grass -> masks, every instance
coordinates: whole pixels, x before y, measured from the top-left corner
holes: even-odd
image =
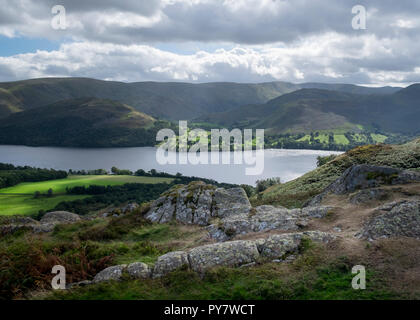
[[[384,143],[387,138],[387,136],[379,134],[371,134],[371,136],[375,143]]]
[[[145,220],[142,215],[150,208],[146,204],[129,214],[108,220],[98,219],[80,222],[73,224],[56,226],[53,232],[48,234],[32,234],[28,231],[20,231],[12,235],[8,235],[0,238],[0,300],[5,297],[10,298],[24,297],[28,291],[46,288],[50,289],[52,265],[60,264],[66,267],[69,283],[90,279],[98,272],[109,266],[119,264],[126,264],[139,261],[152,265],[158,257],[170,251],[183,250],[194,245],[197,241],[203,237],[205,232],[197,226],[186,226],[178,224],[157,225]]]
[[[51,187],[55,194],[65,193],[67,187],[84,186],[94,185],[107,186],[120,185],[128,183],[139,183],[152,184],[165,182],[169,183],[174,180],[171,178],[164,178],[146,177],[130,176],[120,175],[122,176],[104,175],[87,175],[83,176],[73,175],[65,179],[52,180],[32,183],[22,183],[12,187],[0,189],[0,194],[4,193],[11,194],[34,194],[37,190],[45,194]]]
[[[45,211],[53,209],[56,205],[63,201],[72,201],[85,198],[89,196],[83,195],[64,195],[54,196],[50,198],[44,197],[36,199],[31,195],[4,195],[0,194],[0,215],[6,216],[11,215],[30,215],[35,214],[39,212],[39,210],[45,210]]]
[[[267,204],[282,205],[291,208],[300,207],[308,200],[320,192],[331,183],[337,179],[345,170],[355,164],[364,164],[368,163],[372,165],[388,166],[405,169],[414,169],[420,167],[420,139],[418,139],[402,145],[367,145],[355,148],[339,156],[332,161],[294,180],[278,185],[273,186],[264,191],[262,199],[259,199],[255,196],[250,199],[255,205]]]
[[[334,139],[335,143],[345,145],[349,144],[349,140],[346,138],[344,134],[334,134]]]
[[[152,184],[165,182],[168,183],[172,182],[173,178],[160,178],[148,177],[126,176],[98,175],[94,176],[90,175],[82,176],[74,175],[64,179],[52,180],[40,182],[28,183],[22,183],[12,187],[0,189],[0,215],[13,215],[17,214],[26,215],[36,214],[41,210],[51,210],[58,204],[63,201],[72,201],[89,197],[85,195],[69,195],[65,194],[67,187],[97,185],[106,186],[120,185],[128,183],[139,183]],[[53,191],[53,198],[43,197],[36,199],[34,197],[35,192],[38,191],[44,194],[51,188]]]
[[[293,263],[284,264],[267,263],[248,268],[216,268],[207,272],[202,276],[188,270],[178,270],[160,279],[151,279],[134,281],[130,280],[118,282],[114,281],[72,290],[64,292],[56,291],[48,295],[48,299],[98,300],[107,299],[153,299],[176,300],[277,300],[330,299],[334,300],[347,299],[390,299],[398,297],[382,280],[379,273],[373,270],[367,273],[367,290],[354,290],[351,286],[352,276],[351,269],[355,262],[345,257],[329,257],[324,248],[310,245]]]

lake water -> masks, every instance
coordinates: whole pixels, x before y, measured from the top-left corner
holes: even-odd
[[[179,172],[186,176],[194,176],[212,179],[222,182],[254,185],[257,180],[272,177],[280,177],[283,182],[292,180],[316,168],[316,158],[320,155],[339,154],[341,152],[305,150],[276,150],[270,149],[264,151],[264,172],[260,175],[254,176],[245,174],[245,168],[253,167],[246,164],[233,164],[226,165],[222,164],[194,165],[189,164],[161,165],[156,161],[156,149],[152,147],[130,148],[113,148],[95,149],[44,147],[6,146],[0,146],[0,162],[23,166],[27,165],[42,168],[49,168],[65,170],[74,169],[74,170],[105,169],[109,170],[114,166],[123,169],[129,169],[133,171],[140,169],[148,170],[153,169],[173,174]],[[220,153],[221,158],[224,153]]]

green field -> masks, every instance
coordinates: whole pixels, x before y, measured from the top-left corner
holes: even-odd
[[[110,185],[121,185],[127,183],[143,183],[147,184],[162,183],[170,183],[174,179],[168,178],[140,177],[134,176],[115,176],[107,175],[93,176],[89,175],[87,176],[70,176],[65,179],[53,180],[41,182],[27,183],[22,183],[12,187],[0,189],[0,215],[12,215],[16,214],[27,215],[35,214],[41,210],[51,210],[58,204],[63,201],[71,201],[88,197],[85,195],[66,195],[66,187],[97,185],[107,186]],[[35,199],[33,194],[37,191],[45,194],[50,188],[53,189],[53,197],[44,197]]]
[[[66,192],[66,187],[97,185],[106,186],[111,185],[121,185],[127,183],[143,183],[147,184],[162,183],[168,183],[172,182],[172,178],[139,177],[135,176],[123,176],[101,175],[94,176],[90,175],[81,176],[75,175],[65,179],[51,180],[42,182],[30,183],[22,183],[12,187],[0,189],[0,194],[29,194],[33,195],[37,190],[42,193],[46,193],[50,188],[53,189],[54,194],[62,194]]]
[[[32,195],[8,195],[0,194],[0,215],[6,216],[7,215],[28,215],[35,214],[39,212],[39,210],[49,210],[53,209],[56,205],[63,201],[72,201],[89,197],[85,195],[63,195],[55,196],[50,198],[44,197],[39,199],[35,199]]]

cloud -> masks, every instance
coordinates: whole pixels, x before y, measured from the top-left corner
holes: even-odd
[[[8,37],[28,37],[57,40],[62,44],[59,50],[30,53],[0,58],[0,80],[9,80],[48,76],[82,76],[125,81],[155,80],[160,81],[224,81],[255,82],[277,80],[300,82],[308,81],[339,82],[378,84],[410,83],[419,81],[420,24],[418,18],[420,11],[420,1],[400,0],[397,4],[390,0],[351,0],[347,1],[319,0],[151,0],[144,1],[134,0],[117,1],[105,0],[60,0],[66,9],[68,26],[66,30],[52,30],[51,25],[51,8],[58,2],[54,0],[37,1],[33,0],[10,1],[0,0],[0,35]],[[365,5],[368,13],[367,30],[353,30],[351,23],[353,16],[350,9],[357,4]]]
[[[368,13],[367,30],[362,33],[373,34],[379,38],[399,37],[403,35],[410,35],[420,31],[420,26],[417,22],[420,9],[419,1],[400,0],[397,5],[391,0],[359,0],[345,1],[323,0],[191,0],[149,0],[145,1],[131,0],[120,1],[102,0],[63,0],[59,2],[66,7],[68,27],[66,31],[52,30],[50,26],[52,6],[56,4],[55,0],[38,1],[32,0],[13,1],[0,0],[1,9],[0,18],[0,33],[10,36],[11,34],[55,39],[60,38],[70,38],[80,41],[96,41],[126,44],[184,41],[217,42],[223,41],[238,44],[262,44],[284,42],[293,42],[300,38],[332,32],[353,36],[362,32],[353,30],[351,24],[353,16],[351,10],[354,5],[361,4],[366,6]]]
[[[391,40],[385,43],[371,34],[360,37],[350,37],[336,33],[328,33],[318,36],[313,36],[287,46],[280,43],[273,46],[237,46],[231,49],[219,49],[212,51],[198,51],[192,54],[179,54],[155,48],[149,45],[127,45],[96,42],[83,42],[63,44],[58,51],[41,51],[0,58],[0,69],[7,70],[1,81],[54,76],[79,76],[131,82],[138,81],[172,81],[203,82],[222,81],[255,82],[279,80],[297,82],[323,82],[373,84],[387,84],[420,82],[420,63],[415,59],[406,59],[404,64],[399,63],[399,48],[409,46],[409,40]],[[408,57],[415,57],[415,53],[420,51],[419,41],[404,52]]]

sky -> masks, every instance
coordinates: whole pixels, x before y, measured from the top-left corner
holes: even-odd
[[[44,77],[86,77],[127,82],[146,81],[168,81],[201,82],[227,81],[252,83],[270,81],[348,83],[376,86],[406,86],[420,81],[420,0],[289,0],[67,0],[0,0],[0,81],[11,81]],[[366,28],[354,28],[354,21],[361,22],[361,11],[351,12],[356,4],[366,9]],[[60,10],[53,10],[54,5],[61,5]]]

